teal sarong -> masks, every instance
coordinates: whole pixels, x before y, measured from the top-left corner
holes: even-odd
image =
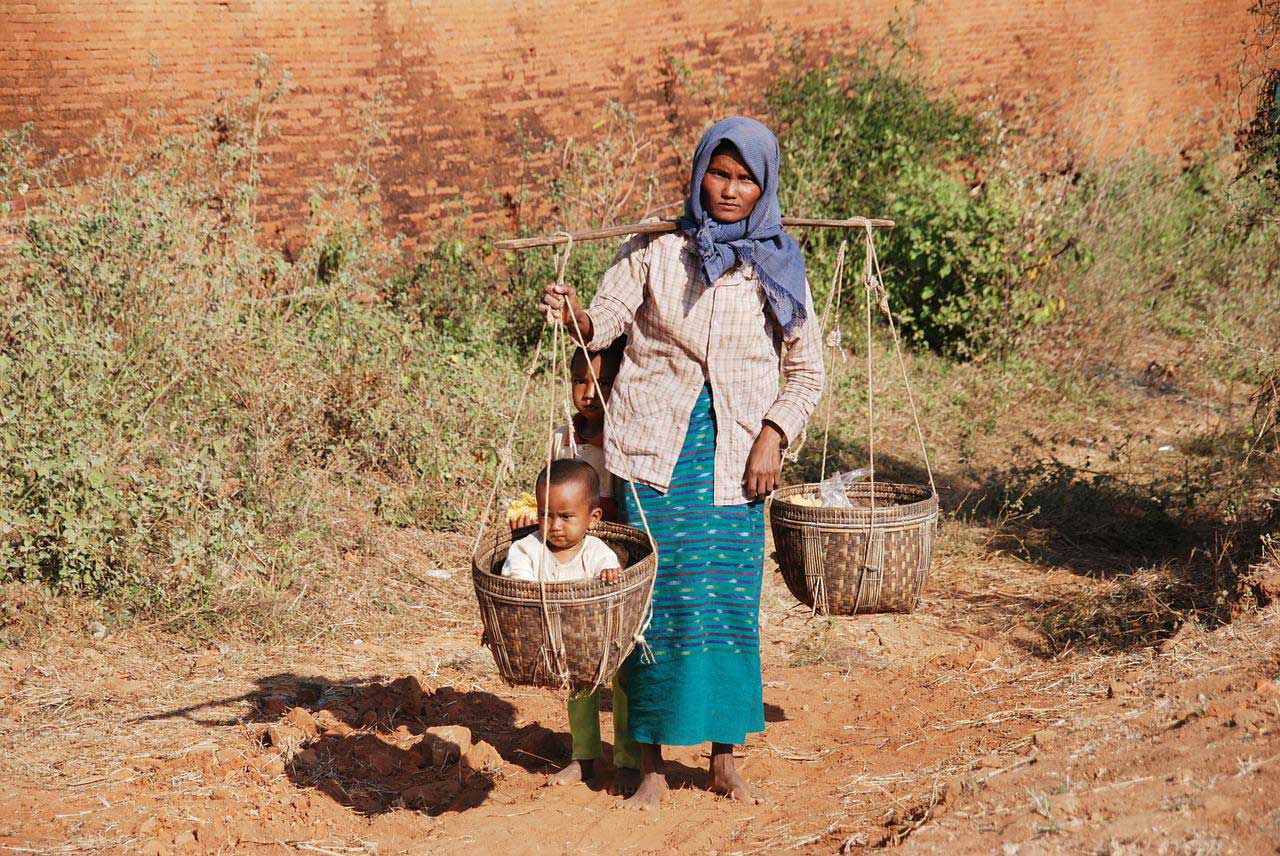
[[[705,385],[694,407],[668,492],[663,493],[639,484],[635,486],[659,552],[653,620],[644,637],[655,661],[646,663],[638,647],[626,661],[630,737],[637,742],[666,745],[693,745],[705,742],[743,744],[747,734],[765,730],[758,625],[764,547],[763,502],[729,506],[713,505],[715,425],[710,388]],[[629,488],[622,491],[624,517],[632,526],[642,526]]]

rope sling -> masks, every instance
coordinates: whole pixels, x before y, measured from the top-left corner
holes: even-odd
[[[571,674],[560,612],[548,600],[547,566],[549,550],[542,549],[536,584],[542,619],[542,643],[536,658],[544,674],[561,690],[593,690],[612,677],[609,665],[619,663],[637,645],[647,660],[653,657],[643,637],[652,622],[652,593],[656,578],[657,548],[630,469],[630,462],[624,456],[621,474],[631,492],[648,546],[647,563],[654,566],[648,576],[639,626],[630,635],[624,650],[602,652],[588,686]],[[569,333],[560,317],[544,320],[505,444],[498,456],[498,468],[472,552],[476,558],[507,471],[514,468],[512,450],[531,384],[541,359],[549,327],[550,337],[548,384],[549,400],[554,402],[561,379],[567,379],[571,360]],[[609,430],[611,415],[594,366],[589,358],[586,363],[594,392],[603,412],[605,432]],[[554,456],[555,403],[547,407],[545,462],[548,473]],[[564,249],[557,262],[556,285],[563,287],[574,243],[572,234],[560,233],[565,236]],[[601,636],[605,646],[616,642],[619,628],[613,625],[616,610],[606,610]],[[561,396],[561,409],[570,426],[570,444],[574,444],[572,416],[567,404],[568,396]],[[499,632],[486,621],[486,638],[492,649],[500,641]],[[570,315],[576,342],[586,342],[577,318],[571,311]],[[492,555],[498,552],[500,532],[495,528]],[[499,662],[500,669],[506,677],[513,664]],[[545,543],[548,523],[544,517],[541,532]],[[549,493],[549,478],[544,484],[544,490]]]
[[[819,492],[817,483],[778,489],[769,500],[769,519],[774,535],[779,569],[792,592],[802,604],[811,606],[811,614],[854,614],[877,611],[911,611],[920,598],[931,557],[937,518],[937,490],[899,335],[888,300],[870,223],[859,224],[864,236],[863,282],[866,367],[868,481],[852,487],[853,498],[867,500],[867,508],[831,508],[795,504],[787,499]],[[888,323],[929,485],[928,490],[877,481],[875,458],[875,412],[873,302]],[[847,362],[837,315],[843,294],[848,244],[847,237],[840,242],[821,323],[830,366]],[[828,394],[823,406],[824,422],[819,481],[826,481],[834,396]],[[885,602],[881,596],[886,585],[896,596]],[[787,458],[797,460],[804,436]],[[886,553],[886,539],[893,540],[893,553]],[[824,377],[823,394],[830,382],[831,370]],[[832,597],[833,584],[839,593]]]

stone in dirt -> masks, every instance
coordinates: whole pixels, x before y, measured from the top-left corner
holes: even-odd
[[[1042,749],[1050,748],[1058,742],[1059,737],[1054,731],[1047,729],[1042,729],[1033,733],[1032,737],[1032,741],[1035,746]]]
[[[258,706],[260,711],[263,716],[271,718],[279,717],[284,715],[290,710],[290,704],[288,699],[282,696],[276,695],[264,697],[260,702]]]
[[[405,676],[394,681],[388,686],[388,690],[392,692],[402,709],[407,712],[416,713],[421,712],[424,691],[416,677],[410,676]]]
[[[422,742],[424,746],[430,748],[433,767],[440,768],[453,761],[461,758],[471,746],[471,733],[468,727],[457,725],[432,726],[424,732]]]
[[[368,763],[381,776],[388,776],[398,771],[400,766],[397,750],[391,747],[377,747],[369,756]]]
[[[313,718],[319,727],[323,729],[333,728],[341,724],[348,724],[354,713],[346,707],[323,708],[313,714]]]
[[[161,856],[169,851],[168,845],[157,838],[152,838],[144,843],[140,851],[141,856]]]
[[[286,716],[286,721],[299,729],[305,734],[309,736],[315,735],[318,731],[318,725],[311,712],[304,708],[300,707],[293,707]]]
[[[519,746],[522,753],[531,758],[557,764],[563,760],[568,748],[562,735],[540,724],[536,724],[528,727],[520,739]]]
[[[472,772],[497,769],[504,765],[505,761],[493,746],[483,741],[479,741],[470,748],[461,758],[461,765],[463,769]]]
[[[938,797],[941,804],[951,805],[962,796],[964,790],[965,778],[963,775],[955,775],[948,780],[940,791]]]
[[[263,730],[260,738],[263,745],[284,750],[289,750],[298,745],[303,739],[305,735],[301,730],[289,724],[280,723],[266,726]]]
[[[460,786],[455,777],[447,780],[430,782],[408,788],[401,792],[401,800],[407,806],[412,808],[429,809],[441,806],[453,800],[460,791]]]
[[[283,757],[277,754],[273,753],[261,756],[253,760],[253,767],[261,774],[266,777],[273,777],[283,774],[284,770],[284,761]]]
[[[185,830],[177,834],[174,840],[174,847],[185,850],[193,848],[197,846],[197,835],[195,831],[191,830]]]
[[[1020,624],[1013,627],[1007,632],[1007,636],[1010,641],[1035,649],[1043,647],[1047,641],[1044,634],[1034,628],[1024,624]]]
[[[1231,725],[1243,728],[1248,731],[1260,731],[1266,728],[1267,722],[1265,715],[1255,710],[1247,708],[1240,708],[1232,712],[1230,719]]]
[[[1109,682],[1106,693],[1107,697],[1112,699],[1122,697],[1128,694],[1130,690],[1130,686],[1123,681],[1116,680]]]

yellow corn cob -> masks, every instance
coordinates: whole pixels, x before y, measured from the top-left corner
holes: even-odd
[[[526,492],[521,495],[512,501],[507,511],[507,519],[509,524],[513,523],[526,515],[537,515],[537,505],[535,497],[530,493]]]

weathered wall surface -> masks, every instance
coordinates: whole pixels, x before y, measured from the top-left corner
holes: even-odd
[[[160,104],[188,117],[220,98],[236,98],[253,86],[253,57],[265,53],[298,84],[277,114],[281,135],[269,144],[267,219],[287,228],[306,216],[306,189],[338,158],[349,157],[366,113],[376,115],[390,134],[375,156],[389,225],[412,235],[430,233],[442,212],[476,211],[482,220],[503,216],[502,196],[529,182],[541,164],[520,158],[516,126],[529,138],[588,136],[610,100],[618,100],[637,116],[644,131],[661,140],[702,123],[697,99],[670,97],[670,55],[702,74],[722,74],[731,105],[749,110],[775,63],[779,31],[831,46],[851,45],[882,31],[895,13],[893,0],[783,0],[767,4],[656,0],[493,2],[445,0],[0,0],[0,128],[33,121],[39,141],[53,150],[76,151],[123,114]],[[1080,128],[1086,146],[1103,153],[1143,143],[1166,149],[1184,144],[1186,118],[1229,111],[1235,97],[1240,41],[1249,32],[1248,0],[931,0],[914,7],[914,37],[943,84],[976,96],[994,92],[1004,101],[1033,97],[1053,119]]]

